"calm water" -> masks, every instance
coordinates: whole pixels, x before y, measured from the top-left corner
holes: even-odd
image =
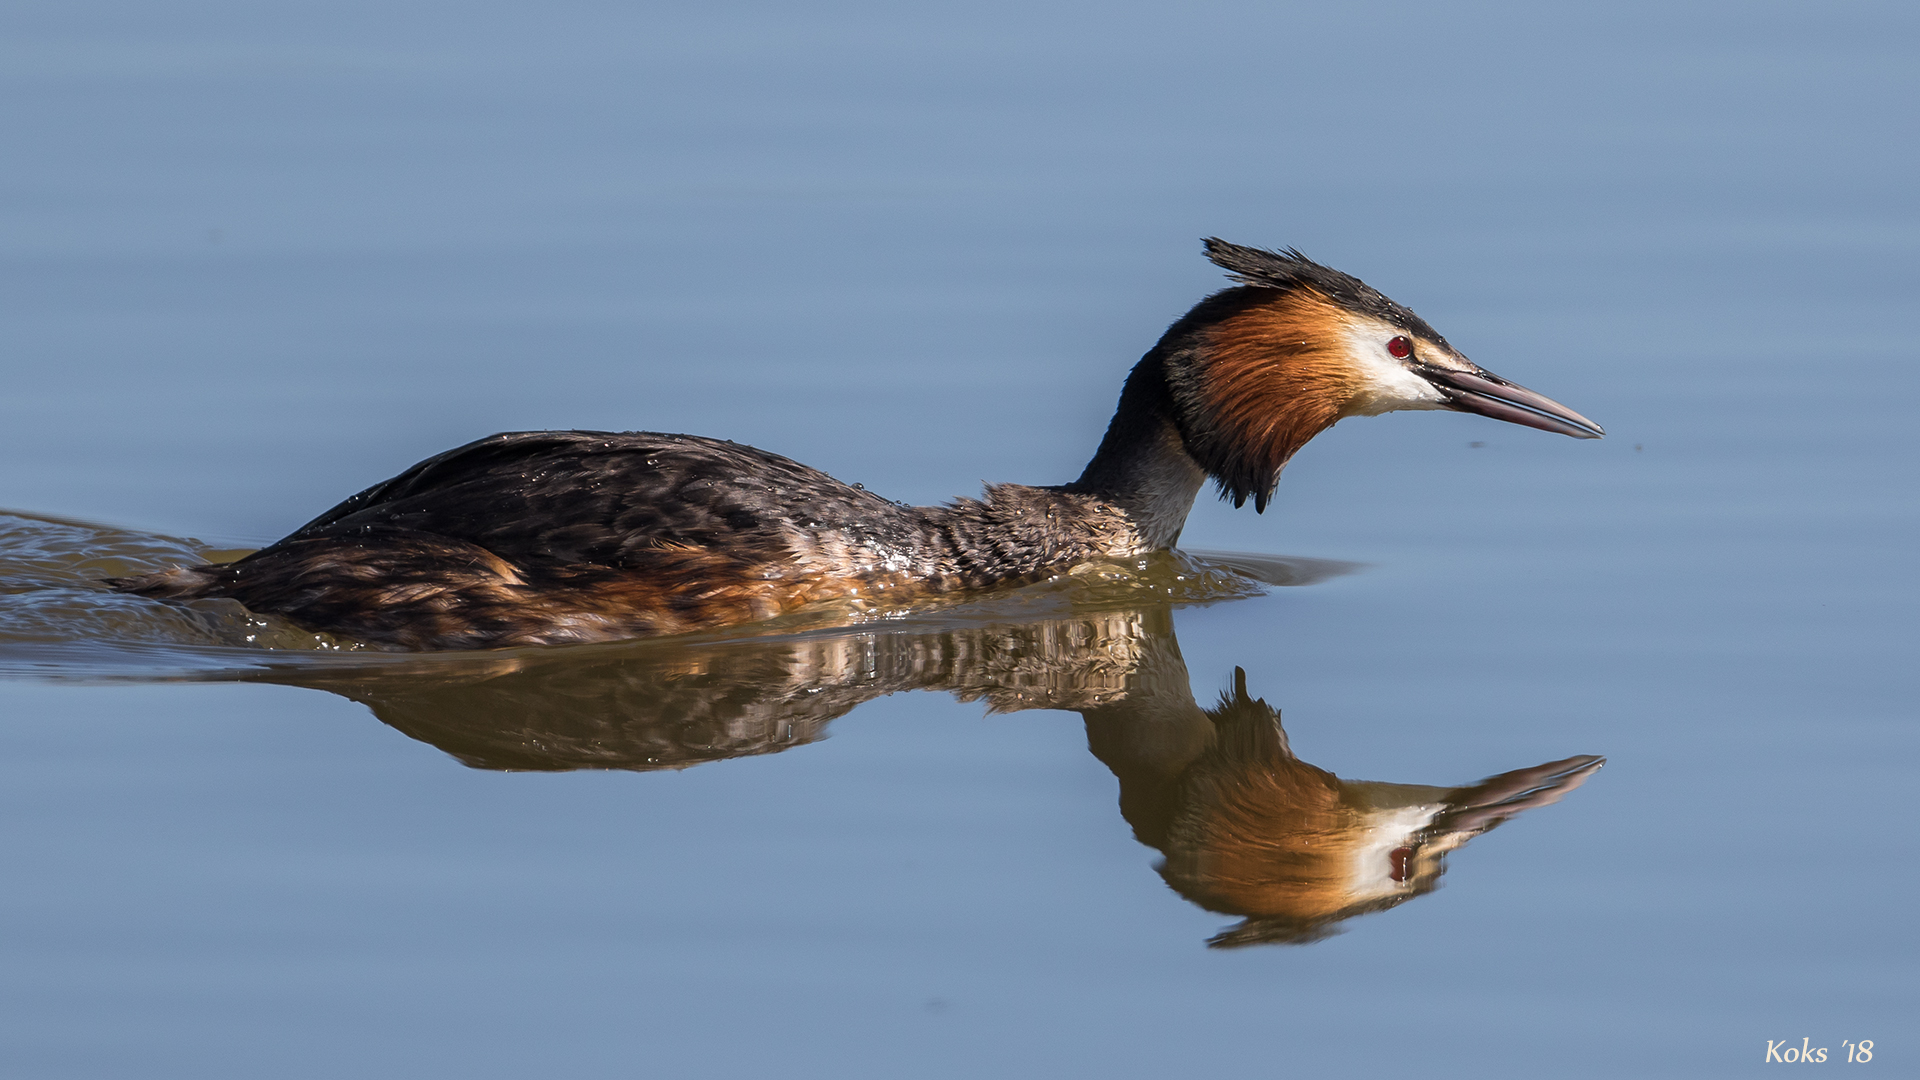
[[[1920,766],[1913,683],[1916,454],[1920,17],[1897,5],[1469,6],[996,7],[324,4],[297,13],[236,4],[13,5],[0,14],[0,508],[0,1062],[33,1077],[1295,1075],[1753,1075],[1772,1040],[1829,1047],[1829,1064],[1911,1076],[1920,978],[1911,805]],[[1478,362],[1594,416],[1611,437],[1587,444],[1462,415],[1404,414],[1341,424],[1297,457],[1264,517],[1202,500],[1185,543],[1282,557],[1169,564],[953,608],[765,627],[746,637],[459,657],[376,658],[227,607],[168,608],[99,593],[98,573],[264,543],[416,459],[495,430],[566,427],[692,431],[754,443],[914,503],[1077,474],[1138,354],[1221,277],[1197,253],[1206,235],[1301,248],[1410,304]],[[1206,845],[1240,803],[1258,807],[1270,857]],[[1320,812],[1333,795],[1369,813],[1359,833]],[[1299,838],[1339,834],[1334,870]],[[1875,1040],[1872,1064],[1847,1066],[1847,1041]]]

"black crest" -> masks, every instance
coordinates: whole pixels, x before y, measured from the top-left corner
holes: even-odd
[[[1246,285],[1287,290],[1306,288],[1323,295],[1345,309],[1377,318],[1419,336],[1446,346],[1445,339],[1416,314],[1355,277],[1313,261],[1293,247],[1281,252],[1233,244],[1212,236],[1204,240],[1206,256],[1214,263],[1227,271],[1234,280]]]

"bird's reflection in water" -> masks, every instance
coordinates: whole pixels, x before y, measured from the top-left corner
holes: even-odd
[[[1601,767],[1601,757],[1579,756],[1510,772],[1459,788],[1346,781],[1293,756],[1277,710],[1248,694],[1243,671],[1212,709],[1196,703],[1165,605],[987,625],[847,630],[700,644],[639,643],[631,646],[399,662],[374,669],[279,671],[269,679],[329,690],[365,703],[386,723],[475,767],[507,770],[670,769],[790,748],[822,738],[828,722],[872,698],[906,690],[941,690],[1001,712],[1056,708],[1083,714],[1091,750],[1120,780],[1120,809],[1140,841],[1164,853],[1160,871],[1168,885],[1202,908],[1244,919],[1209,942],[1216,946],[1315,941],[1355,915],[1395,906],[1436,887],[1447,853],[1525,809],[1554,803]]]
[[[1120,807],[1139,840],[1163,852],[1160,873],[1177,892],[1205,909],[1245,919],[1208,942],[1216,947],[1316,941],[1356,915],[1383,910],[1435,889],[1444,870],[1446,854],[1524,810],[1556,802],[1600,768],[1602,757],[1578,756],[1509,772],[1458,788],[1344,780],[1293,755],[1277,709],[1247,694],[1244,672],[1236,668],[1233,690],[1204,711],[1187,696],[1150,716],[1122,702],[1085,711],[1090,747],[1121,781]]]

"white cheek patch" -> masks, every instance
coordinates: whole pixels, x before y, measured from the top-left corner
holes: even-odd
[[[1410,892],[1416,885],[1409,870],[1412,847],[1417,836],[1445,806],[1439,804],[1395,808],[1369,812],[1360,828],[1362,837],[1350,856],[1347,881],[1353,903],[1373,900]],[[1395,856],[1402,849],[1410,849],[1403,855]]]
[[[1386,323],[1364,320],[1348,323],[1344,333],[1347,354],[1359,376],[1359,390],[1344,412],[1349,415],[1377,415],[1391,411],[1444,409],[1448,399],[1433,385],[1386,352],[1386,342],[1401,332]]]

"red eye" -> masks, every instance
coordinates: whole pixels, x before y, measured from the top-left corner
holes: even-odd
[[[1402,336],[1396,336],[1387,343],[1387,350],[1394,358],[1405,359],[1411,356],[1413,351],[1409,338]]]

